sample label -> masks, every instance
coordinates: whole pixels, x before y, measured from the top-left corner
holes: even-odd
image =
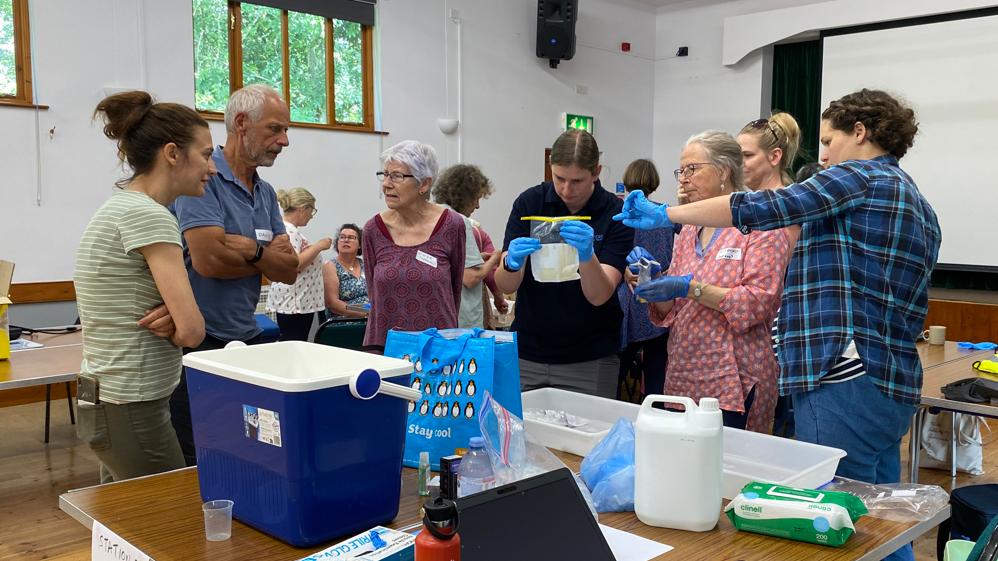
[[[282,447],[280,422],[278,413],[264,409],[243,404],[243,411],[245,434],[250,439],[279,447]]]

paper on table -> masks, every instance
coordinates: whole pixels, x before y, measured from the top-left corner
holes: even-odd
[[[43,345],[39,343],[23,339],[17,339],[10,341],[10,348],[12,351],[17,350],[21,350],[42,347]]]
[[[626,532],[600,524],[600,528],[614,556],[617,561],[649,561],[675,548]]]
[[[95,520],[92,527],[92,561],[119,561],[123,559],[129,559],[135,561],[153,561],[150,557]]]

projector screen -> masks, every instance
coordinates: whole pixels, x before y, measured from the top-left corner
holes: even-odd
[[[898,94],[914,108],[920,126],[913,147],[899,163],[908,172],[937,214],[942,232],[942,244],[937,262],[942,266],[998,267],[998,151],[994,140],[998,137],[998,15],[823,37],[821,108],[837,98],[865,87]]]

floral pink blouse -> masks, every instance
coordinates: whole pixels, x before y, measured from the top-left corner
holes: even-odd
[[[755,387],[756,391],[746,424],[747,431],[766,432],[771,424],[778,395],[778,365],[772,349],[770,330],[780,305],[784,275],[789,260],[789,239],[786,230],[753,232],[746,236],[734,228],[717,229],[707,247],[701,248],[697,227],[684,227],[675,244],[673,259],[668,274],[673,276],[693,274],[695,280],[714,286],[733,289],[720,301],[720,312],[685,298],[677,299],[674,308],[663,318],[653,306],[649,306],[651,321],[657,325],[670,328],[665,394],[690,397],[698,401],[703,397],[717,397],[723,410],[744,412],[744,400]]]

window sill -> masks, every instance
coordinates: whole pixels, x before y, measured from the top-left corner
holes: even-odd
[[[46,105],[40,105],[31,103],[26,101],[9,98],[0,98],[0,107],[4,106],[28,108],[47,110],[50,108]]]
[[[388,135],[388,132],[367,129],[360,126],[356,126],[333,124],[305,123],[303,122],[291,122],[289,127],[296,128],[306,128],[332,130],[381,135]],[[197,111],[205,120],[212,121],[224,121],[224,113],[213,112]]]

